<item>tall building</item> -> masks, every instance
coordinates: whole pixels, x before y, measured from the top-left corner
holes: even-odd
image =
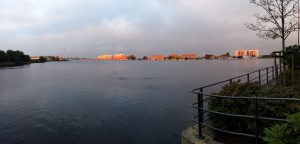
[[[259,55],[259,50],[258,49],[255,49],[251,50],[236,50],[235,52],[235,56],[238,57],[259,57],[260,53]]]

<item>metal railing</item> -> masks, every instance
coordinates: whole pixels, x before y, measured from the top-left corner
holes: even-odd
[[[269,67],[265,68],[239,76],[219,82],[198,88],[191,91],[193,93],[197,95],[197,102],[193,103],[192,106],[193,108],[197,109],[198,115],[193,117],[191,120],[197,123],[199,128],[198,131],[199,133],[198,138],[203,139],[205,138],[202,132],[202,127],[206,127],[213,130],[225,133],[230,134],[255,138],[257,142],[263,137],[259,135],[258,128],[259,128],[258,121],[261,120],[273,121],[282,122],[286,122],[286,119],[283,119],[271,117],[263,117],[258,115],[258,101],[261,100],[284,101],[291,101],[300,102],[300,99],[294,98],[282,98],[262,97],[254,96],[256,97],[233,96],[224,96],[209,94],[205,93],[204,90],[218,85],[233,84],[234,81],[241,81],[250,83],[251,82],[256,82],[262,85],[268,84],[268,83],[277,81],[277,78],[280,74],[283,67],[276,65]],[[208,124],[204,122],[204,118],[206,113],[217,115],[233,117],[252,119],[255,121],[256,132],[253,134],[237,132],[221,129]],[[227,113],[216,111],[211,110],[205,107],[204,106],[205,102],[208,102],[210,98],[225,99],[242,99],[251,101],[255,101],[255,115],[243,115],[239,114]]]

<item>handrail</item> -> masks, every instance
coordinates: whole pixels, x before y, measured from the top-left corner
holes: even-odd
[[[287,120],[285,119],[269,117],[263,117],[258,115],[258,101],[265,100],[285,101],[289,101],[300,102],[300,99],[296,98],[292,98],[274,97],[270,96],[268,97],[252,96],[254,97],[248,96],[224,96],[213,94],[204,93],[204,89],[215,86],[220,84],[229,82],[230,85],[233,84],[233,81],[243,77],[247,78],[247,82],[257,82],[261,85],[263,84],[267,84],[276,78],[276,84],[278,79],[277,78],[281,72],[281,68],[285,69],[284,65],[281,64],[277,65],[271,66],[245,74],[232,78],[222,81],[191,90],[190,92],[198,95],[198,101],[192,104],[191,107],[198,109],[198,115],[193,117],[191,121],[197,122],[199,126],[198,133],[199,131],[199,138],[202,139],[205,137],[202,134],[202,126],[218,131],[226,133],[238,135],[251,137],[256,138],[257,143],[259,138],[260,140],[262,137],[258,135],[258,120],[266,120],[271,121],[286,122]],[[255,119],[256,131],[255,135],[230,131],[228,130],[223,130],[209,125],[204,123],[204,119],[205,113],[211,113],[213,114],[234,117],[246,118]],[[255,115],[250,115],[236,114],[217,111],[214,111],[204,107],[204,102],[208,102],[209,98],[232,99],[251,100],[255,100]],[[257,74],[254,78],[253,74]]]
[[[276,100],[291,101],[299,101],[300,103],[300,99],[296,98],[285,98],[269,97],[254,97],[238,96],[223,96],[217,95],[207,94],[199,92],[194,92],[192,93],[198,94],[202,94],[204,96],[219,98],[228,99],[242,99],[257,100]]]
[[[228,82],[228,81],[237,79],[243,77],[256,73],[262,70],[265,70],[273,67],[275,66],[269,66],[271,67],[267,67],[262,69],[247,73],[247,74],[242,75],[232,78],[219,82],[204,86],[202,86],[202,87],[191,90],[192,91],[197,91],[197,90],[206,88],[217,85],[223,83]]]

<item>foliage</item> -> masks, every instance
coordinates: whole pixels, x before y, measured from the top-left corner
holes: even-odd
[[[209,109],[215,111],[234,114],[247,115],[255,116],[257,110],[257,116],[267,117],[284,118],[286,113],[294,113],[300,111],[300,106],[293,102],[282,101],[258,100],[256,108],[256,100],[235,99],[231,99],[223,98],[225,99],[215,98],[211,97],[209,101]],[[251,97],[294,97],[293,89],[289,87],[277,87],[265,88],[257,83],[244,83],[234,82],[233,84],[224,86],[218,94],[222,96]],[[223,129],[237,132],[250,133],[254,133],[256,129],[255,121],[254,119],[233,117],[221,115],[210,113],[209,116],[211,121],[215,127]],[[261,120],[259,123],[259,133],[263,132],[263,128],[268,127],[274,123],[269,121],[265,121]]]
[[[30,58],[29,55],[25,55],[23,52],[16,50],[18,51],[8,50],[5,52],[0,50],[0,62],[11,62],[17,65],[30,62]]]
[[[176,55],[172,55],[168,56],[168,59],[171,60],[179,60],[180,58],[180,56]]]
[[[300,142],[300,113],[295,113],[297,114],[289,115],[287,117],[288,122],[284,124],[277,124],[270,128],[266,128],[264,131],[265,137],[264,136],[263,140],[270,144],[296,144]]]
[[[142,60],[143,59],[144,60],[148,60],[148,57],[147,56],[143,56]]]
[[[42,55],[39,59],[39,62],[46,62],[48,60],[44,57]]]
[[[250,0],[251,3],[265,11],[265,13],[263,14],[257,14],[255,15],[257,22],[256,24],[248,24],[246,25],[250,30],[257,31],[257,35],[262,38],[271,39],[281,38],[282,40],[282,48],[284,51],[285,47],[285,41],[291,33],[295,31],[297,29],[298,25],[297,21],[296,20],[296,16],[298,8],[297,5],[297,1],[293,0]]]
[[[5,62],[7,58],[6,57],[6,53],[4,51],[0,50],[0,62]]]
[[[291,56],[294,56],[294,65],[296,69],[300,69],[300,47],[296,46],[298,45],[292,45],[294,46],[290,46],[286,48],[286,50],[285,59],[286,59],[290,69],[292,68],[292,59],[293,57]]]
[[[136,60],[136,57],[133,55],[131,55],[127,58],[130,60]]]

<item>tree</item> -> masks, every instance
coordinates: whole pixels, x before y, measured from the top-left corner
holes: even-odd
[[[131,55],[127,58],[130,60],[136,60],[136,57],[133,55]]]
[[[298,22],[296,20],[296,15],[298,11],[297,3],[298,4],[296,0],[250,0],[250,4],[251,3],[261,8],[266,12],[262,15],[256,14],[255,15],[257,22],[256,24],[246,24],[247,28],[251,29],[249,30],[257,31],[257,35],[262,38],[269,39],[274,39],[281,38],[282,42],[282,50],[285,51],[285,41],[291,33],[295,31],[296,30],[298,26]]]
[[[0,62],[5,62],[6,60],[6,55],[5,51],[0,50]]]
[[[143,56],[142,60],[143,59],[144,60],[148,60],[148,57],[147,56]]]
[[[47,61],[48,60],[44,57],[42,56],[38,59],[40,60],[38,61],[43,63]]]

